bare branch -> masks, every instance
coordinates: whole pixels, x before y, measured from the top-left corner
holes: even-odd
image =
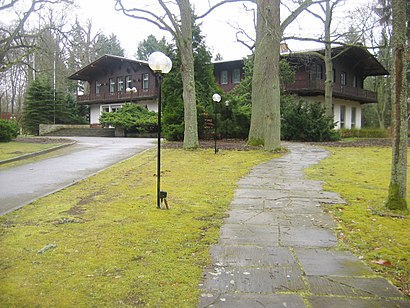
[[[287,26],[292,22],[307,8],[311,5],[323,2],[325,0],[304,0],[298,7],[298,8],[291,13],[281,24],[281,29],[282,33],[283,33]]]
[[[201,15],[197,16],[196,17],[197,20],[203,18],[209,14],[215,9],[222,5],[227,4],[225,3],[243,2],[249,2],[256,3],[256,0],[224,0],[214,5],[207,10],[209,11],[207,11]]]

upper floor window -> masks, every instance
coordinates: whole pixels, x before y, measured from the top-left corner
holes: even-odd
[[[117,77],[117,91],[119,92],[123,92],[124,90],[124,78],[122,77]]]
[[[100,94],[101,93],[101,89],[102,85],[100,81],[96,81],[95,86],[95,92],[96,94]]]
[[[110,78],[109,81],[109,93],[115,93],[115,82],[114,78]]]
[[[144,73],[143,75],[142,73],[142,89],[144,90],[148,90],[149,86],[149,75],[148,73]]]
[[[342,72],[340,76],[340,84],[342,85],[346,85],[347,83],[347,76],[346,72]]]
[[[220,76],[220,84],[228,84],[228,71],[224,70],[225,71],[221,71]]]
[[[232,83],[240,83],[240,69],[233,69],[232,74]]]
[[[352,86],[354,87],[358,87],[357,78],[356,74],[355,76],[354,74],[353,79]]]
[[[125,81],[125,86],[127,90],[127,88],[131,89],[132,87],[132,76],[126,76]]]
[[[310,77],[311,80],[322,80],[323,78],[323,72],[322,65],[318,64],[315,64],[311,72]]]

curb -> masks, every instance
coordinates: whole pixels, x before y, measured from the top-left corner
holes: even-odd
[[[12,162],[18,161],[26,159],[31,158],[45,154],[70,146],[76,143],[78,141],[73,141],[75,142],[66,143],[44,150],[37,152],[27,154],[4,160],[0,160],[0,165],[6,164]]]

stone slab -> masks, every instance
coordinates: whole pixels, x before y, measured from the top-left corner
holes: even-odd
[[[369,267],[350,253],[345,251],[328,250],[324,249],[295,248],[294,251],[306,275],[330,276],[368,276],[373,274]]]
[[[205,271],[205,281],[203,287],[203,292],[210,291],[236,292],[255,293],[295,292],[306,290],[308,289],[303,280],[301,271],[296,267],[268,267],[264,268],[242,267],[237,268],[227,267],[215,267]]]
[[[336,246],[337,240],[334,234],[331,230],[323,228],[318,227],[288,226],[290,227],[282,226],[280,228],[280,244],[284,246],[299,247],[331,247]]]
[[[410,308],[410,302],[397,300],[370,299],[355,298],[343,297],[325,297],[314,296],[307,298],[312,307],[317,308],[330,308],[328,307],[337,308],[344,308],[348,307],[361,308],[392,308],[396,307],[401,308]]]
[[[304,308],[306,307],[301,297],[295,294],[259,294],[237,293],[228,294],[224,293],[214,293],[202,293],[200,301],[199,308],[211,307],[236,308],[265,307],[290,308],[288,307],[297,308]]]
[[[225,218],[225,223],[248,224],[255,224],[274,225],[278,225],[278,214],[270,211],[254,210],[241,210],[233,209],[228,212],[229,217]]]
[[[401,297],[403,296],[397,288],[389,283],[388,281],[382,278],[368,278],[346,277],[331,277],[309,276],[307,278],[312,293],[316,295],[336,295],[354,297],[354,296],[367,297],[384,297],[388,298],[393,297]]]
[[[257,245],[278,246],[279,236],[279,231],[277,226],[263,225],[234,224],[224,224],[221,229],[220,240],[220,244],[241,245]]]
[[[280,266],[285,267],[296,267],[297,264],[293,256],[288,248],[282,247],[253,246],[245,245],[226,246],[216,245],[211,247],[211,256],[213,264],[220,266],[231,267],[276,267]]]

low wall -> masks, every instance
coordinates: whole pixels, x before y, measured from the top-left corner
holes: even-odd
[[[53,132],[57,131],[61,129],[74,128],[90,128],[90,124],[80,125],[60,124],[40,124],[39,127],[39,135],[41,136],[46,135]]]

